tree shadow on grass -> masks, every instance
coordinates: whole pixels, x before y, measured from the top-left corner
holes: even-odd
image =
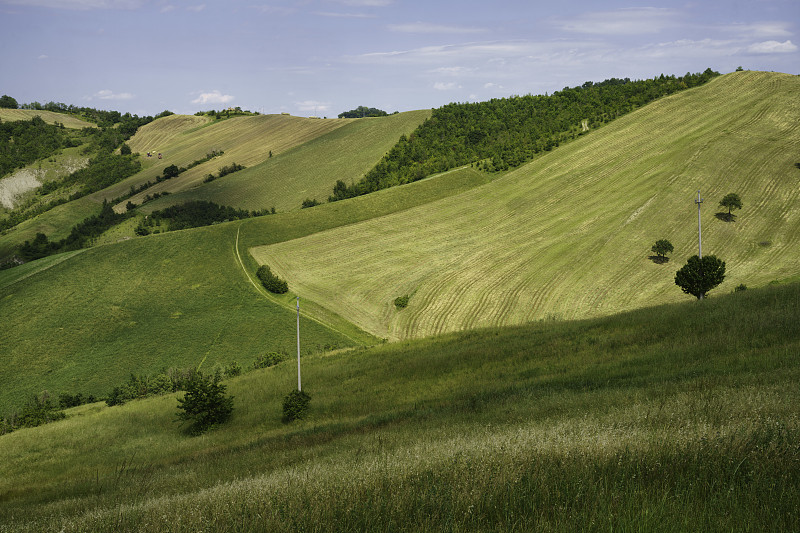
[[[652,255],[648,258],[652,261],[657,264],[665,264],[670,261],[669,257],[664,256]]]
[[[734,222],[735,220],[736,215],[731,213],[719,212],[715,214],[716,218],[724,222]]]

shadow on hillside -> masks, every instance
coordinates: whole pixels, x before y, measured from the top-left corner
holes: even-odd
[[[735,220],[736,215],[731,213],[731,214],[723,212],[719,212],[715,214],[715,217],[720,220],[726,222],[734,222]]]
[[[648,258],[652,261],[657,264],[665,264],[670,261],[669,257],[664,256],[652,255]]]

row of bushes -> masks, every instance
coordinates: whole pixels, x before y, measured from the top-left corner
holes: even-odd
[[[230,165],[219,168],[216,176],[212,174],[208,174],[204,180],[204,183],[208,183],[217,179],[225,176],[232,173],[242,170],[247,167],[243,165],[238,164],[234,162]]]
[[[269,291],[276,294],[283,294],[288,292],[288,285],[286,281],[275,275],[267,265],[262,265],[257,270],[256,274],[264,287]]]

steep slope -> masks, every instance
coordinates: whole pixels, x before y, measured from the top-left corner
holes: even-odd
[[[41,117],[46,123],[50,124],[61,123],[67,128],[79,129],[87,127],[96,128],[96,124],[92,123],[70,115],[49,111],[0,108],[0,120],[5,122],[8,121],[15,121],[30,120],[36,116]]]
[[[143,197],[148,194],[168,192],[173,193],[202,185],[204,178],[209,174],[216,174],[219,168],[235,163],[249,167],[256,165],[268,159],[270,154],[277,155],[345,125],[351,120],[329,120],[302,118],[285,115],[240,116],[214,122],[208,117],[190,117],[179,115],[173,115],[153,122],[141,128],[129,143],[132,150],[141,154],[145,170],[130,179],[103,192],[105,196],[112,198],[126,193],[131,186],[152,180],[170,165],[185,167],[194,162],[201,159],[214,150],[223,151],[222,155],[188,170],[176,178],[158,184],[132,197],[130,201],[136,204],[142,203]],[[154,155],[149,158],[145,155],[149,151]],[[117,206],[118,210],[125,209],[123,204]],[[158,160],[157,153],[163,154]]]
[[[697,210],[693,200],[699,188],[706,201],[702,210],[704,254],[716,254],[728,263],[728,276],[718,291],[729,291],[738,284],[759,285],[800,273],[800,219],[797,156],[800,146],[800,77],[772,73],[740,72],[718,78],[707,85],[657,101],[480,188],[408,211],[288,242],[254,249],[252,255],[287,279],[293,292],[316,302],[380,337],[408,338],[479,327],[522,323],[537,319],[590,317],[686,298],[674,284],[674,273],[697,248]],[[745,205],[734,223],[716,219],[717,202],[730,191],[739,193]],[[666,237],[676,246],[671,262],[658,265],[648,258],[653,242]],[[393,304],[395,297],[410,294],[408,307],[399,311]]]
[[[305,199],[317,199],[322,202],[326,201],[338,179],[347,182],[360,179],[395,143],[401,135],[408,135],[431,114],[429,110],[402,113],[380,118],[352,120],[343,126],[254,166],[212,182],[156,201],[145,208],[152,209],[188,200],[208,200],[225,205],[254,210],[274,207],[279,211],[298,209]]]
[[[312,397],[308,420],[281,424],[281,401],[297,375],[293,360],[225,382],[235,402],[232,420],[199,438],[182,435],[175,421],[176,394],[112,407],[96,404],[70,409],[65,420],[0,436],[0,531],[562,531],[796,531],[800,526],[796,503],[800,497],[800,358],[800,284],[733,293],[695,305],[689,302],[585,321],[551,322],[473,332],[304,358],[303,385]]]
[[[295,316],[293,295],[269,296],[250,280],[256,266],[245,250],[255,243],[278,242],[402,210],[486,183],[486,174],[467,169],[346,202],[197,229],[149,236],[45,258],[0,273],[0,348],[0,415],[42,391],[104,395],[131,373],[155,373],[166,367],[195,366],[204,360],[204,369],[236,360],[244,367],[251,365],[256,355],[271,351],[294,353]],[[378,340],[338,317],[303,299],[301,328],[303,353],[369,343]]]

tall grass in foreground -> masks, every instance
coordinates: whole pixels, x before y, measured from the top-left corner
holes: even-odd
[[[88,413],[46,426],[0,437],[0,461],[8,475],[0,483],[0,531],[132,531],[531,531],[621,530],[628,531],[795,531],[800,529],[800,323],[800,284],[744,292],[681,305],[663,306],[602,319],[570,323],[544,322],[523,327],[486,330],[304,359],[304,388],[314,397],[308,420],[287,426],[280,424],[280,399],[295,377],[290,363],[231,379],[228,390],[238,401],[231,422],[199,439],[184,438],[170,422],[174,418],[175,398],[160,398]]]

